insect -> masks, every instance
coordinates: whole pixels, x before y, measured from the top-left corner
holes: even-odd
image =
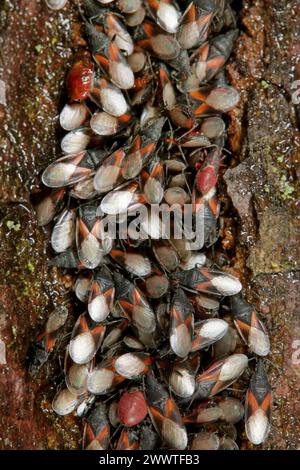
[[[221,153],[219,149],[214,149],[206,158],[204,163],[199,168],[195,178],[195,182],[198,192],[199,190],[202,194],[206,194],[216,186],[218,180],[219,172],[220,165],[222,160]]]
[[[149,413],[154,426],[159,433],[169,446],[183,451],[187,445],[187,433],[177,406],[173,399],[168,394],[165,390],[156,380],[152,374],[149,374],[147,378],[147,398],[149,406]]]
[[[135,450],[139,449],[139,441],[138,437],[132,430],[128,429],[123,429],[120,436],[115,448],[117,450]]]
[[[115,42],[110,42],[108,38],[104,35],[102,33],[97,43],[101,48],[104,41],[104,45],[103,49],[104,54],[96,53],[94,57],[96,61],[100,66],[109,76],[112,82],[113,83],[122,90],[127,90],[133,88],[134,84],[134,75],[129,65],[127,60],[120,50],[118,46]]]
[[[198,7],[197,2],[191,2],[189,6],[184,14],[183,19],[179,28],[177,36],[180,44],[183,49],[190,49],[199,45],[199,43],[204,41],[207,37],[209,29],[209,26],[213,17],[213,10],[210,9],[206,11],[200,7]]]
[[[82,399],[76,395],[73,394],[66,388],[59,390],[55,396],[52,403],[52,407],[53,409],[58,415],[63,416],[68,415],[68,414],[73,412],[78,406],[81,403]]]
[[[89,177],[92,173],[96,165],[98,165],[105,156],[102,151],[95,153],[90,153],[83,150],[78,153],[67,155],[57,160],[46,168],[42,176],[42,180],[45,185],[51,188],[58,188],[71,185],[79,182]]]
[[[103,213],[110,215],[116,215],[121,214],[127,211],[132,210],[137,207],[145,201],[144,196],[140,191],[139,186],[136,182],[132,182],[121,186],[113,190],[104,196],[101,202],[100,207]]]
[[[239,292],[242,288],[240,281],[235,277],[229,274],[219,271],[212,271],[206,268],[196,267],[187,271],[183,271],[172,274],[172,278],[188,289],[194,290],[213,295],[220,296],[229,296],[234,295]]]
[[[48,265],[64,270],[70,280],[71,294],[77,297],[73,314],[64,325],[66,310],[51,314],[44,332],[38,339],[38,358],[43,364],[54,349],[64,359],[63,374],[65,383],[53,398],[52,408],[59,415],[75,414],[84,420],[83,448],[98,450],[153,450],[163,448],[175,450],[235,450],[240,439],[240,428],[235,426],[244,416],[244,391],[248,377],[248,353],[266,357],[270,350],[268,334],[254,307],[243,301],[240,272],[233,276],[230,254],[234,252],[234,237],[227,245],[222,238],[228,209],[219,179],[225,152],[230,165],[231,152],[226,152],[227,122],[226,114],[238,106],[240,93],[226,81],[225,66],[238,34],[232,2],[228,0],[198,0],[173,2],[168,0],[82,0],[79,7],[82,26],[81,50],[75,56],[66,78],[66,100],[58,114],[63,135],[60,146],[62,152],[42,173],[42,183],[46,188],[44,197],[36,196],[37,223],[42,226],[51,225],[51,247],[55,253]],[[270,419],[270,389],[262,364],[259,360],[246,396],[245,411],[246,434],[252,443],[259,444],[267,438]],[[47,0],[51,8],[62,8],[65,2]],[[70,324],[73,329],[60,340]],[[240,343],[234,327],[238,330],[244,344]]]
[[[122,266],[129,272],[136,276],[143,277],[149,276],[152,272],[151,263],[149,259],[141,254],[137,251],[132,249],[125,251],[117,249],[113,249],[110,251],[110,255],[114,260],[114,261]]]
[[[218,437],[215,433],[211,432],[204,432],[204,431],[195,435],[191,443],[191,450],[219,450],[220,448],[220,441]]]
[[[236,107],[239,101],[239,94],[233,87],[227,86],[221,86],[216,88],[212,88],[208,86],[202,87],[198,90],[189,92],[190,98],[194,101],[195,105],[193,113],[197,117],[203,117],[208,116],[217,112],[225,113],[231,110]]]
[[[248,357],[242,354],[234,354],[216,362],[196,378],[198,385],[195,396],[199,398],[206,398],[211,397],[228,387],[239,378],[246,368],[248,364]]]
[[[106,415],[105,404],[104,406],[100,404],[92,410],[87,419],[84,430],[83,441],[83,449],[90,450],[104,450],[108,448],[110,440],[110,428],[108,420]]]
[[[254,372],[250,382],[250,385],[246,395],[245,412],[245,428],[248,439],[254,444],[257,445],[262,444],[266,439],[270,431],[271,409],[271,388],[264,367],[263,361],[260,358],[257,363],[256,371]]]
[[[170,328],[170,344],[173,351],[176,355],[183,358],[186,357],[191,350],[194,324],[193,311],[192,305],[188,301],[184,292],[182,289],[178,289],[173,298],[173,301],[170,312],[171,321]]]
[[[116,372],[120,375],[129,379],[133,379],[145,374],[149,373],[149,367],[153,362],[153,358],[148,354],[137,352],[133,353],[126,353],[118,357],[115,362],[115,366]]]
[[[69,104],[67,103],[62,110],[60,114],[60,124],[63,129],[67,131],[71,131],[81,127],[86,123],[89,117],[90,113],[88,107],[83,103],[73,103]]]
[[[106,327],[103,325],[99,325],[89,320],[89,318],[85,315],[81,315],[77,321],[74,327],[72,334],[72,338],[69,344],[68,351],[72,360],[77,364],[85,364],[89,362],[95,355],[102,342]]]
[[[128,105],[124,96],[121,90],[117,87],[104,78],[100,78],[98,81],[94,81],[94,85],[93,89],[91,93],[91,97],[95,102],[101,106],[104,111],[112,116],[116,117],[120,117],[125,114],[128,110]]]
[[[93,321],[98,322],[104,321],[109,314],[114,302],[115,286],[112,278],[109,272],[110,271],[100,270],[94,277],[92,282],[89,285],[88,310],[89,314]]]
[[[194,331],[195,332],[195,336],[192,342],[191,350],[194,351],[200,350],[206,348],[221,339],[226,333],[228,329],[228,323],[221,319],[212,318],[199,323],[196,323]]]
[[[195,378],[196,372],[199,366],[199,357],[194,355],[194,358],[185,360],[184,362],[179,361],[174,364],[169,364],[162,361],[160,365],[162,372],[166,375],[168,383],[171,389],[178,397],[187,398],[193,396],[196,386]]]
[[[232,30],[223,35],[219,35],[210,42],[207,42],[200,46],[194,55],[195,60],[194,67],[194,72],[200,84],[201,83],[208,81],[212,79],[226,62],[232,49],[234,39],[237,37],[237,30]]]
[[[123,182],[121,171],[122,167],[125,156],[125,151],[121,148],[114,152],[105,159],[102,164],[97,170],[93,179],[93,185],[96,190],[100,193],[105,193],[113,189]]]
[[[118,305],[125,315],[137,329],[149,333],[154,332],[156,324],[154,313],[146,299],[140,290],[132,283],[123,277],[119,273],[115,273],[114,277],[116,288],[116,300]]]
[[[146,201],[150,204],[158,204],[162,201],[164,194],[164,169],[162,164],[158,158],[152,158],[147,167],[144,168],[141,173],[141,177],[143,186],[143,193]]]
[[[85,53],[75,61],[72,67],[69,72],[67,79],[67,85],[69,96],[71,101],[82,101],[86,99],[89,95],[90,91],[92,87],[94,75],[94,64],[92,61],[89,53]]]
[[[180,13],[174,5],[170,2],[166,0],[149,0],[146,2],[152,14],[156,20],[158,25],[163,29],[169,33],[174,34],[177,30],[179,25],[180,19]]]
[[[158,140],[161,134],[161,130],[163,126],[165,120],[164,118],[160,118],[150,122],[143,130],[141,134],[137,135],[129,149],[126,156],[122,169],[122,176],[126,179],[131,179],[137,176],[148,161],[150,157],[155,150]]]
[[[253,306],[244,301],[242,297],[239,295],[231,297],[231,307],[235,325],[238,331],[245,342],[254,353],[260,356],[265,356],[269,354],[270,348],[270,343],[268,335],[264,326],[257,314]]]
[[[135,44],[139,47],[149,51],[152,54],[162,60],[169,61],[177,58],[180,52],[180,46],[175,37],[167,34],[162,33],[161,29],[157,27],[154,23],[147,21],[143,21],[143,27],[144,33],[147,39],[141,39]]]
[[[75,239],[75,224],[76,216],[74,210],[69,210],[65,209],[60,215],[52,231],[51,238],[51,243],[52,247],[55,252],[60,253],[65,251],[72,246]]]
[[[37,223],[41,226],[47,225],[54,217],[57,211],[62,204],[63,199],[65,195],[65,188],[59,188],[61,189],[54,190],[42,199],[35,207],[36,215],[37,219]]]
[[[101,238],[101,220],[98,214],[98,210],[97,206],[93,204],[80,206],[77,219],[76,220],[76,242],[78,257],[84,267],[91,269],[96,268],[100,263],[104,254]]]
[[[88,377],[87,383],[87,387],[89,392],[95,395],[104,395],[112,391],[124,381],[126,377],[119,375],[116,371],[115,367],[116,357],[111,359],[106,359],[92,370]]]
[[[146,416],[148,412],[147,405],[143,392],[139,390],[132,390],[123,393],[119,401],[118,406],[118,413],[121,422],[125,425],[129,427],[135,426],[135,425],[140,423]]]
[[[244,408],[241,402],[237,399],[229,397],[223,398],[216,398],[207,402],[203,402],[194,407],[190,413],[186,416],[183,419],[185,423],[198,424],[205,424],[215,422],[220,420],[225,422],[234,424],[238,422],[243,418],[244,414]]]
[[[40,369],[47,361],[49,356],[62,334],[62,330],[67,320],[68,316],[68,309],[64,306],[60,306],[55,309],[50,315],[47,321],[45,329],[42,333],[39,334],[34,345],[32,349],[33,353],[33,357],[29,367],[30,367],[30,373],[34,376],[38,373]]]

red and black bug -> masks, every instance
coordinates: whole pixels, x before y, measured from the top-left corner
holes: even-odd
[[[64,306],[60,306],[55,309],[50,315],[47,321],[45,329],[42,333],[39,334],[33,347],[32,348],[32,360],[29,367],[32,375],[36,375],[45,362],[48,360],[49,355],[54,348],[56,343],[61,337],[63,328],[67,320],[68,316],[68,309]]]
[[[195,335],[193,339],[191,348],[192,352],[204,349],[221,339],[226,333],[228,329],[228,323],[222,319],[216,318],[211,318],[195,324],[194,331]]]
[[[197,46],[202,42],[206,40],[208,33],[210,24],[212,20],[213,16],[213,12],[214,6],[208,10],[202,9],[200,5],[198,6],[197,2],[191,2],[184,14],[183,19],[179,28],[177,35],[180,46],[184,49],[189,49],[193,48]]]
[[[149,276],[152,271],[151,263],[148,257],[143,255],[140,251],[135,250],[131,248],[125,251],[117,248],[113,248],[110,252],[110,255],[116,263],[117,263],[130,273],[136,276],[143,277]]]
[[[127,103],[123,93],[118,87],[114,85],[104,78],[102,77],[94,82],[94,86],[91,92],[90,97],[97,105],[101,106],[104,111],[112,116],[119,117],[123,116],[128,111],[129,107]]]
[[[141,352],[134,352],[132,353],[126,353],[118,357],[115,362],[115,367],[116,371],[119,375],[128,379],[135,379],[149,373],[150,367],[154,361],[153,357],[151,355]]]
[[[124,319],[125,320],[117,320],[116,323],[112,322],[108,325],[108,329],[102,344],[101,349],[102,351],[106,351],[108,350],[120,340],[129,323],[128,320]]]
[[[131,450],[131,451],[140,449],[139,448],[139,439],[137,435],[133,430],[129,429],[123,429],[121,433],[115,448],[115,450]]]
[[[236,398],[228,397],[222,398],[216,397],[208,401],[202,402],[193,407],[193,408],[187,415],[183,417],[183,421],[187,424],[207,424],[216,422],[223,421],[234,424],[238,422],[243,418],[244,414],[244,407],[240,401]]]
[[[185,358],[190,353],[192,346],[193,331],[194,327],[193,308],[182,289],[178,289],[173,298],[170,313],[170,344],[173,351],[178,357]]]
[[[200,83],[202,83],[211,80],[223,66],[227,60],[231,52],[233,45],[233,43],[237,36],[237,30],[233,30],[221,35],[220,35],[208,42],[200,46],[193,56],[195,60],[194,67],[195,74]]]
[[[81,262],[86,268],[93,269],[99,265],[105,253],[101,239],[102,227],[101,219],[98,214],[98,206],[94,204],[90,204],[79,207],[78,216],[76,222],[76,243],[78,256]]]
[[[134,44],[130,34],[128,32],[123,23],[121,22],[120,17],[112,13],[107,13],[105,17],[105,31],[109,39],[113,41],[117,46],[126,56],[130,56],[133,52],[134,48]]]
[[[137,284],[141,286],[141,290],[145,289],[148,297],[151,299],[158,299],[164,296],[168,292],[170,285],[169,279],[164,273],[157,269],[153,269],[148,277],[144,280],[140,280]]]
[[[50,315],[47,321],[45,331],[37,337],[37,342],[43,344],[43,348],[47,354],[52,350],[58,338],[61,328],[65,325],[68,315],[68,310],[64,305],[55,309]]]
[[[198,291],[209,294],[219,296],[229,296],[234,295],[240,291],[242,287],[240,282],[236,277],[221,271],[214,271],[207,268],[196,267],[186,271],[176,272],[171,275],[172,279],[176,280],[185,288]]]
[[[198,386],[195,393],[195,398],[206,398],[211,397],[223,390],[227,388],[239,378],[246,368],[248,364],[248,357],[242,354],[234,354],[215,363],[196,378]]]
[[[201,232],[202,236],[202,246],[198,245],[200,250],[205,243],[209,246],[214,243],[217,238],[216,232],[217,220],[219,216],[220,212],[220,204],[219,200],[216,195],[216,190],[213,186],[208,193],[204,194],[200,193],[196,185],[195,186],[192,193],[192,212],[197,221],[199,227],[198,232],[198,237]],[[212,176],[208,174],[209,177]]]
[[[157,23],[160,27],[169,33],[172,34],[176,33],[179,25],[180,19],[180,13],[176,7],[171,1],[167,0],[147,0],[146,3]]]
[[[166,61],[170,61],[176,59],[180,52],[180,46],[178,42],[175,37],[167,34],[154,24],[148,21],[144,21],[142,27],[147,39],[141,39],[135,44],[139,47],[148,51],[155,56],[162,60]]]
[[[89,392],[95,395],[104,395],[112,391],[121,384],[125,381],[125,377],[117,373],[115,367],[116,357],[110,359],[106,359],[92,370],[88,377],[87,383],[87,387]]]
[[[218,148],[211,151],[211,152],[206,158],[203,164],[195,167],[198,169],[195,180],[197,190],[203,194],[203,195],[209,193],[216,185],[218,180],[219,172],[222,160],[222,156],[221,152]]]
[[[75,61],[68,74],[67,81],[67,85],[69,96],[71,101],[80,101],[84,100],[88,97],[90,92],[93,85],[94,73],[94,64],[91,59],[90,54],[85,53]]]
[[[100,206],[101,210],[106,214],[111,215],[116,215],[132,211],[146,201],[143,195],[140,191],[139,184],[136,182],[132,182],[125,185],[123,185],[109,192],[102,200]]]
[[[90,450],[104,450],[108,449],[110,442],[110,428],[106,412],[105,405],[101,404],[94,408],[88,416],[86,422],[84,430],[83,439],[83,449]]]
[[[162,360],[157,363],[170,388],[174,394],[178,397],[184,398],[188,398],[193,396],[196,387],[195,376],[197,371],[199,367],[200,359],[199,355],[195,355],[195,356],[184,361],[179,360],[174,363],[170,363],[166,361]]]
[[[89,374],[93,368],[94,364],[93,359],[89,362],[82,364],[75,363],[71,357],[68,348],[65,355],[64,368],[65,380],[68,390],[73,394],[78,397],[86,397],[88,389],[87,388],[87,382]]]
[[[162,164],[159,159],[154,157],[147,166],[143,169],[141,173],[141,177],[145,199],[149,204],[158,204],[162,201],[164,193],[164,169]]]
[[[146,416],[148,412],[147,404],[143,392],[139,390],[133,389],[123,393],[118,403],[118,413],[121,423],[128,427],[131,427],[136,425],[143,421]]]
[[[102,270],[97,272],[90,286],[90,291],[88,299],[88,311],[91,318],[96,322],[101,322],[105,320],[109,314],[113,306],[114,301],[115,289],[114,283],[112,278],[108,270]]]
[[[260,320],[254,307],[246,302],[241,295],[231,297],[231,309],[235,325],[238,331],[245,342],[254,353],[260,356],[265,356],[269,354],[270,348],[270,343],[268,335],[262,321]]]
[[[271,419],[271,402],[272,398],[271,393],[271,388],[265,370],[263,360],[259,359],[257,363],[256,371],[254,372],[250,382],[250,385],[246,395],[245,410],[245,428],[248,439],[254,444],[257,445],[262,444],[266,439],[269,433],[271,425],[270,423]]]
[[[166,68],[160,65],[160,83],[162,91],[162,98],[164,106],[167,111],[170,118],[174,125],[181,127],[185,129],[190,129],[195,126],[195,121],[192,110],[190,108],[185,98],[181,96],[177,96],[173,85]]]
[[[90,115],[89,109],[85,103],[67,103],[62,110],[59,118],[61,127],[65,130],[70,131],[80,128],[86,124]]]
[[[94,357],[102,342],[106,329],[106,325],[98,324],[89,319],[88,315],[81,315],[78,319],[74,327],[72,334],[71,340],[69,344],[68,351],[71,358],[76,364],[85,364],[89,362]]]
[[[43,226],[48,224],[54,218],[57,211],[62,204],[65,193],[65,188],[61,188],[57,190],[53,190],[38,203],[35,207],[36,214],[37,220],[38,225]]]
[[[123,313],[136,328],[147,333],[152,333],[155,329],[156,325],[154,313],[146,299],[140,290],[132,283],[118,273],[114,273],[114,277],[116,288],[116,300]]]
[[[122,175],[124,179],[131,179],[136,177],[147,163],[151,155],[152,155],[156,148],[157,143],[161,135],[162,128],[166,118],[160,118],[151,122],[142,130],[140,134],[136,136],[132,144],[126,153],[126,157],[123,164],[122,171]]]
[[[97,165],[99,165],[106,155],[105,151],[90,152],[84,151],[74,154],[64,156],[49,165],[44,172],[42,176],[42,180],[45,185],[52,188],[58,188],[71,185],[79,182],[90,177]]]
[[[110,114],[104,111],[94,113],[90,121],[90,126],[92,131],[97,135],[99,140],[100,145],[102,137],[107,137],[112,136],[116,134],[124,128],[128,126],[133,116],[129,113],[122,114],[122,115],[117,117]]]
[[[148,404],[148,408],[151,419],[154,426],[157,431],[161,436],[164,442],[171,448],[175,448],[183,451],[187,445],[187,433],[178,408],[175,402],[168,394],[159,382],[158,383],[153,374],[148,374],[147,379],[147,387],[146,391]]]
[[[220,449],[220,440],[217,435],[213,432],[207,432],[203,431],[194,435],[190,446],[191,450],[211,450],[211,451]]]
[[[198,90],[189,92],[189,96],[194,103],[193,111],[196,118],[208,116],[217,112],[221,113],[225,113],[233,109],[238,104],[239,100],[239,93],[232,87],[226,85],[215,88],[210,86],[202,87]]]
[[[100,193],[104,193],[109,191],[121,184],[123,180],[122,175],[122,168],[125,156],[126,155],[124,149],[120,148],[107,157],[99,167],[95,174],[93,182],[95,189]]]
[[[134,75],[129,65],[127,60],[115,42],[110,42],[104,34],[104,42],[97,41],[97,46],[100,50],[96,52],[94,57],[96,61],[100,66],[109,76],[111,80],[115,85],[121,89],[126,90],[133,88],[134,84]],[[103,37],[101,33],[100,39],[102,40]]]
[[[54,398],[52,403],[52,407],[56,414],[61,415],[59,416],[64,416],[73,412],[83,401],[83,397],[72,394],[68,388],[65,388],[58,391]]]

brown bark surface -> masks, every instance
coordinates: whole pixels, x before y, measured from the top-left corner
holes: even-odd
[[[57,418],[51,410],[51,401],[57,387],[63,379],[59,372],[59,357],[54,357],[42,370],[37,379],[28,374],[28,348],[42,328],[53,307],[68,298],[70,282],[47,264],[47,234],[36,225],[30,195],[38,191],[41,170],[58,155],[59,129],[57,116],[60,109],[65,77],[74,49],[80,44],[78,18],[71,0],[61,12],[50,12],[42,0],[21,0],[17,2],[0,0],[1,13],[0,112],[1,123],[0,138],[1,161],[0,166],[0,238],[0,449],[30,449],[79,448],[81,436],[81,423],[73,417]],[[299,238],[296,203],[297,187],[297,162],[300,140],[297,124],[299,106],[292,103],[292,82],[300,79],[299,0],[245,0],[239,15],[240,36],[227,69],[229,79],[241,92],[241,104],[230,116],[229,133],[232,155],[221,189],[227,191],[234,208],[234,215],[226,218],[223,233],[225,247],[228,234],[234,239],[229,253],[233,258],[233,266],[240,274],[246,288],[248,300],[255,303],[266,322],[271,335],[272,351],[268,368],[274,393],[273,426],[269,440],[260,448],[269,449],[296,449],[300,440],[298,394],[300,384],[299,323]],[[251,447],[242,439],[242,448]]]
[[[295,104],[293,84],[300,77],[300,58],[299,25],[300,6],[298,1],[266,0],[249,1],[245,0],[240,15],[240,34],[230,63],[227,67],[228,75],[232,84],[240,90],[242,98],[239,107],[232,112],[229,132],[231,149],[235,160],[224,176],[227,190],[237,214],[236,268],[240,268],[245,275],[249,301],[254,302],[267,323],[271,338],[272,351],[268,368],[274,396],[273,405],[273,425],[271,435],[262,448],[267,449],[298,449],[300,437],[298,392],[300,383],[299,344],[300,327],[299,292],[299,224],[297,202],[299,194],[298,174],[300,136],[299,131],[299,105]],[[246,440],[244,446],[250,448]]]

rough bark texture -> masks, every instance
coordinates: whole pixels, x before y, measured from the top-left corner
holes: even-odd
[[[51,400],[62,379],[58,372],[58,358],[54,358],[35,381],[28,373],[28,348],[41,331],[49,314],[55,305],[65,300],[69,286],[69,278],[60,278],[55,269],[49,269],[47,262],[46,241],[48,236],[37,226],[29,195],[39,190],[39,173],[59,153],[58,112],[66,73],[73,53],[71,46],[76,46],[76,39],[75,8],[69,5],[61,12],[51,12],[42,1],[21,0],[17,2],[1,1],[2,50],[1,59],[2,92],[5,86],[5,93],[1,97],[0,113],[2,124],[1,128],[0,201],[1,226],[0,271],[0,337],[2,348],[0,363],[0,448],[13,449],[77,448],[82,434],[74,417],[59,420],[51,410]]]
[[[236,251],[236,267],[242,270],[247,280],[248,299],[255,303],[268,325],[272,343],[272,352],[268,368],[274,393],[272,434],[262,448],[269,449],[296,449],[300,440],[298,391],[300,383],[299,343],[299,227],[296,204],[298,187],[297,180],[297,158],[299,160],[299,107],[294,104],[292,85],[299,78],[300,70],[299,18],[300,6],[297,0],[288,2],[279,0],[244,1],[240,16],[241,34],[237,41],[232,60],[227,67],[230,82],[240,90],[242,99],[238,108],[232,112],[229,132],[231,149],[236,160],[224,175],[227,190],[237,214],[238,232]],[[249,447],[245,440],[244,447]]]
[[[46,235],[37,227],[29,195],[39,190],[39,172],[58,155],[58,114],[65,75],[75,48],[80,44],[77,18],[72,1],[60,12],[50,12],[41,0],[22,0],[15,2],[0,0],[2,36],[0,99],[1,134],[0,193],[1,233],[0,286],[0,449],[79,448],[81,436],[80,424],[74,417],[56,418],[51,410],[51,400],[62,379],[58,372],[60,358],[54,357],[35,380],[28,373],[28,348],[41,329],[53,306],[67,299],[71,281],[47,266]],[[231,167],[225,172],[223,187],[231,198],[235,211],[233,216],[226,217],[222,244],[234,256],[233,267],[239,272],[247,287],[248,300],[255,303],[269,327],[272,344],[272,353],[268,367],[274,392],[273,430],[263,449],[296,449],[300,440],[298,392],[300,381],[299,326],[299,288],[296,207],[296,160],[300,138],[297,128],[297,107],[292,102],[292,84],[300,75],[299,50],[299,2],[279,0],[244,0],[239,21],[241,30],[232,59],[227,67],[229,79],[242,93],[241,105],[230,115],[229,137],[232,154]],[[242,440],[242,447],[250,448],[246,441]]]

